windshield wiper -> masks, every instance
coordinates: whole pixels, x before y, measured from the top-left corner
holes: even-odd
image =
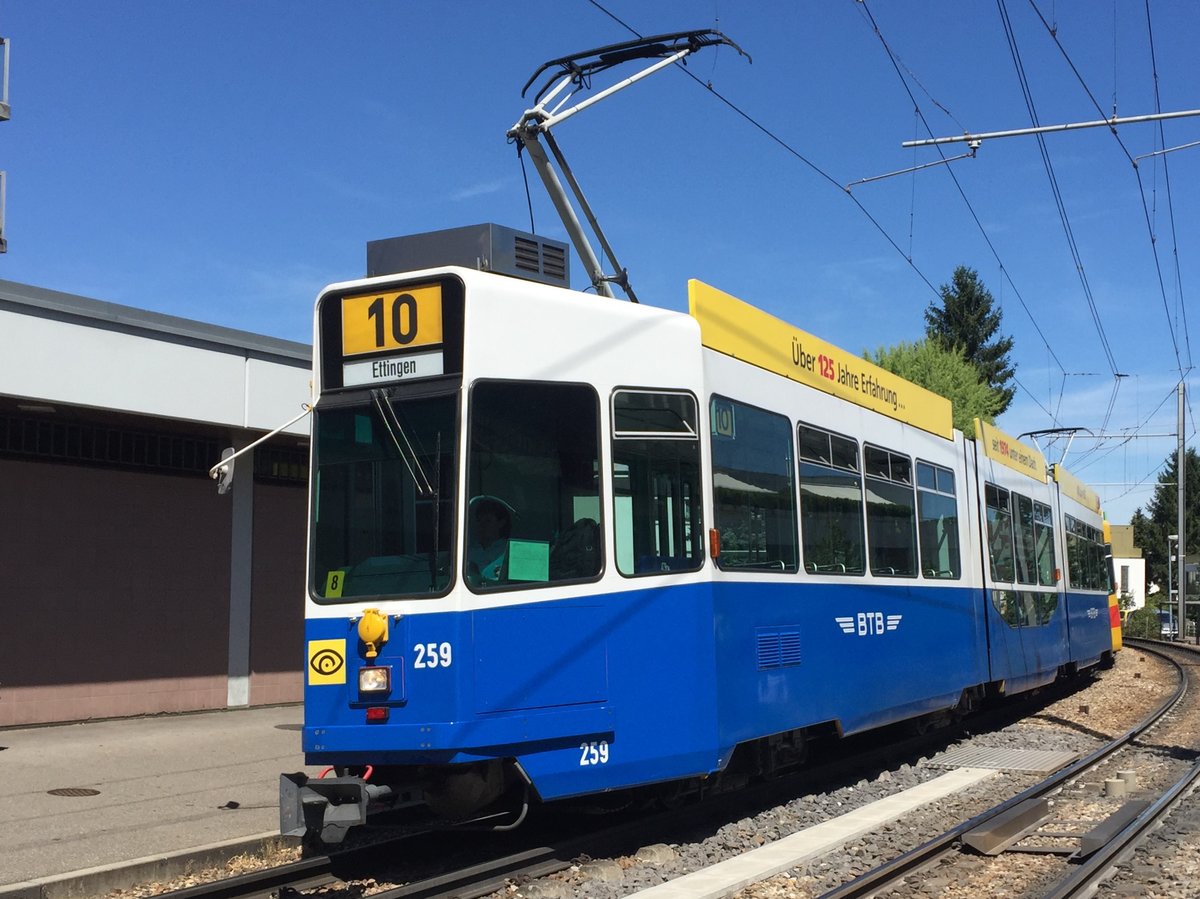
[[[425,497],[433,496],[437,491],[426,474],[407,434],[382,388],[376,388],[371,391],[372,398],[381,419],[402,461],[408,470],[420,496]]]

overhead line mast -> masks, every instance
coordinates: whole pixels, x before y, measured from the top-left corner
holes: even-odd
[[[597,293],[614,298],[611,283],[618,283],[631,301],[638,300],[629,284],[627,271],[621,267],[590,206],[551,132],[553,127],[603,99],[685,58],[703,47],[727,45],[749,59],[737,44],[718,31],[697,30],[652,36],[581,52],[546,62],[530,77],[522,90],[522,97],[545,71],[556,69],[535,96],[535,103],[508,132],[508,137],[530,156]],[[589,98],[569,107],[564,108],[577,89],[589,88],[591,76],[631,60],[658,57],[658,62]],[[605,273],[568,196],[542,144],[543,139],[548,147],[614,271],[610,276]],[[568,91],[552,110],[547,106],[564,91]]]

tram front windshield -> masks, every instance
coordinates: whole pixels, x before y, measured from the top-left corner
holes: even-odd
[[[457,394],[415,399],[395,399],[376,389],[358,405],[317,410],[314,423],[316,470],[313,495],[311,590],[317,599],[331,602],[362,596],[429,596],[447,592],[452,579],[455,511]]]

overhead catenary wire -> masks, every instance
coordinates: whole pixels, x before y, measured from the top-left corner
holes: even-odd
[[[1058,189],[1057,180],[1054,175],[1052,166],[1049,160],[1048,153],[1039,136],[1039,141],[1043,153],[1043,157],[1047,167],[1047,172],[1052,184],[1052,189],[1055,193],[1056,201],[1059,204],[1064,230],[1068,237],[1069,245],[1071,246],[1076,265],[1077,270],[1080,274],[1081,282],[1084,286],[1085,292],[1089,305],[1089,310],[1092,312],[1093,318],[1097,328],[1097,332],[1101,341],[1101,345],[1104,350],[1109,363],[1113,378],[1113,387],[1105,413],[1103,427],[1107,427],[1108,423],[1111,419],[1112,414],[1115,407],[1120,389],[1123,374],[1117,371],[1114,359],[1113,358],[1110,345],[1104,332],[1103,325],[1099,315],[1099,311],[1094,302],[1089,285],[1086,278],[1086,274],[1082,266],[1082,262],[1078,254],[1078,249],[1075,243],[1073,233],[1071,229],[1069,219],[1066,215],[1065,205],[1062,204],[1062,200],[1061,193]],[[1006,32],[1010,40],[1010,48],[1013,53],[1015,62],[1023,84],[1023,88],[1026,92],[1027,102],[1029,103],[1031,115],[1036,126],[1037,124],[1036,111],[1033,107],[1032,102],[1032,96],[1028,91],[1028,83],[1024,76],[1023,68],[1020,63],[1019,54],[1015,46],[1015,42],[1012,36],[1011,28]],[[1156,120],[1159,124],[1160,132],[1162,127],[1162,121],[1167,118],[1178,117],[1196,113],[1170,114],[1163,114],[1161,110],[1161,104],[1156,105],[1156,116],[1145,118]],[[1131,162],[1135,162],[1125,147],[1115,129],[1110,124],[1110,129],[1116,137]],[[872,24],[874,25],[873,19],[870,15],[870,11],[866,7],[866,3],[864,2],[858,5],[863,10],[863,14],[872,20]],[[888,43],[876,26],[876,31],[886,48]],[[889,54],[893,59],[893,65],[898,66],[895,55],[888,47]],[[969,134],[959,140],[969,140],[979,136]],[[1057,29],[1047,25],[1053,36],[1056,34]],[[1044,129],[1045,131],[1056,130],[1061,130],[1055,126],[1052,126]],[[948,172],[957,184],[957,181],[952,170],[948,170]],[[1001,11],[1005,18],[1007,18],[1007,14],[1001,3]],[[1113,116],[1116,117],[1115,96],[1114,92],[1114,103]],[[1038,406],[1045,410],[1045,407],[1033,397]],[[1145,193],[1143,188],[1142,194],[1143,202],[1143,206],[1145,206]],[[1093,449],[1085,453],[1085,457],[1092,454],[1095,450]],[[1147,20],[1149,25],[1149,19],[1148,0],[1147,1]],[[917,140],[906,144],[906,146],[911,146],[917,143]],[[1057,416],[1051,415],[1052,420],[1057,421]],[[1153,235],[1152,228],[1150,228],[1152,241],[1153,246]],[[1177,257],[1177,266],[1176,268],[1177,276],[1179,271]],[[1155,255],[1156,267],[1157,265],[1157,252]],[[1065,383],[1066,373],[1064,369],[1064,385]],[[1147,213],[1147,221],[1150,222],[1150,218]],[[1160,142],[1165,146],[1165,139]],[[1157,77],[1156,77],[1155,85],[1157,89]],[[1103,109],[1099,114],[1104,115]],[[912,99],[912,95],[910,90],[910,99]],[[1141,181],[1139,173],[1139,186]],[[1128,441],[1123,441],[1119,446]],[[1076,71],[1077,78],[1079,76],[1077,70]],[[1164,292],[1164,303],[1165,301],[1165,290]],[[1046,347],[1050,348],[1048,342]],[[1102,124],[1109,124],[1107,121]],[[1173,216],[1173,206],[1171,209]],[[1053,354],[1053,349],[1049,351]],[[1160,279],[1161,277],[1161,268],[1160,270]],[[1031,316],[1031,322],[1034,317]],[[1099,449],[1098,445],[1095,449]],[[1087,89],[1085,84],[1085,90]],[[1072,68],[1074,69],[1073,63]],[[1097,108],[1099,109],[1098,103]]]
[[[898,243],[856,197],[846,192],[840,182],[786,141],[723,95],[712,86],[684,67],[676,66],[686,75],[702,87],[745,121],[807,167],[850,199],[880,234],[906,262],[935,295],[941,295],[933,283],[909,257]],[[640,38],[642,34],[618,17],[596,0],[586,0],[593,6],[634,35]]]
[[[1146,191],[1138,161],[1145,156],[1135,157],[1125,144],[1116,128],[1115,75],[1114,71],[1114,104],[1109,129],[1132,167],[1137,181],[1148,235],[1159,286],[1178,369],[1182,378],[1184,373],[1176,331],[1169,312],[1166,289],[1151,212],[1146,200]],[[1196,115],[1195,110],[1168,114],[1162,113],[1149,4],[1146,0],[1146,16],[1155,98],[1155,115],[1131,117],[1119,121],[1123,123],[1147,121],[1156,123],[1162,138],[1164,118]],[[1029,2],[1095,109],[1103,116],[1104,111],[1061,41],[1055,28],[1044,17],[1034,0]],[[1168,182],[1168,205],[1171,227],[1176,276],[1179,276],[1178,244],[1174,222],[1174,210]],[[1116,65],[1115,26],[1114,22],[1114,70]],[[1168,171],[1164,160],[1164,175]],[[1190,345],[1189,341],[1189,368],[1190,364]]]
[[[708,91],[741,118],[829,184],[838,186],[839,193],[846,194],[845,188],[826,171],[799,150],[714,88],[711,81],[706,81],[681,66],[676,66],[685,74]],[[1060,389],[1059,407],[1064,399],[1063,390],[1068,374],[1014,282],[991,239],[951,168],[948,172],[1000,267],[1003,278],[1017,297],[1051,357],[1062,373],[1063,385]],[[912,258],[911,248],[907,253],[863,203],[851,194],[850,198],[864,216],[895,251],[904,258],[917,276],[921,278],[934,294],[940,297],[940,292]],[[1113,390],[1109,398],[1103,427],[1106,427],[1114,409],[1120,388],[1121,372],[1117,371],[1115,359],[1094,303],[1090,301],[1089,306],[1113,380]],[[598,0],[588,0],[589,4],[634,36],[641,37],[641,33],[608,9]],[[1044,402],[1024,385],[1019,378],[1014,378],[1015,385],[1051,420],[1057,423],[1057,415],[1048,408]],[[1069,244],[1073,244],[1069,218],[1065,216],[1065,206],[1060,215]],[[1083,284],[1088,284],[1075,244],[1075,262]],[[914,108],[918,110],[920,105],[913,99]],[[1089,297],[1089,290],[1085,287],[1085,297]],[[862,8],[866,3],[855,3]],[[907,81],[901,76],[907,90]],[[942,104],[933,101],[940,109]],[[1027,99],[1032,103],[1032,94]],[[921,90],[927,92],[922,84]]]
[[[1040,133],[1035,135],[1053,196],[1068,244],[1103,351],[1114,378],[1120,373],[1101,320],[1066,208],[1044,137]],[[1034,126],[1040,126],[1033,96],[1017,44],[1015,34],[1008,13],[1005,0],[996,0],[1011,55],[1029,114]]]
[[[893,248],[899,253],[935,296],[941,297],[940,291],[861,202],[844,188],[840,182],[756,119],[725,97],[710,84],[703,81],[685,68],[677,66],[684,74],[702,86],[744,120],[801,162],[828,183],[838,188],[839,192],[849,197],[860,211]],[[1053,348],[1045,337],[1012,279],[1004,269],[998,253],[988,237],[982,223],[968,201],[960,184],[955,177],[955,183],[976,223],[986,240],[1010,285],[1051,355],[1055,355]],[[596,0],[587,0],[587,2],[637,38],[642,34]],[[1014,375],[1013,381],[1049,418],[1055,419],[1054,413]],[[914,107],[920,107],[913,98]],[[1062,366],[1055,356],[1056,364]]]
[[[1132,439],[1134,435],[1130,435],[1107,451],[1097,455],[1095,454],[1102,448],[1096,447],[1084,453],[1076,464],[1076,470],[1080,472],[1108,457],[1113,452]],[[1173,385],[1155,407],[1138,423],[1131,430],[1136,434],[1148,425],[1168,401],[1176,397],[1176,389]],[[1096,456],[1089,462],[1084,463],[1090,456]],[[1177,436],[1176,431],[1167,436]]]
[[[1154,224],[1154,216],[1146,198],[1146,188],[1138,160],[1170,152],[1165,149],[1155,153],[1134,156],[1123,141],[1115,126],[1117,121],[1116,101],[1117,77],[1116,8],[1114,4],[1114,58],[1112,124],[1109,130],[1130,163],[1136,178],[1160,294],[1180,380],[1184,380],[1192,367],[1189,335],[1187,326],[1173,197],[1170,187],[1169,167],[1166,158],[1162,160],[1167,199],[1168,219],[1171,232],[1177,302],[1177,309],[1183,309],[1183,335],[1187,351],[1186,371],[1181,356],[1176,324],[1172,318]],[[1159,146],[1166,147],[1164,120],[1195,115],[1197,110],[1163,114],[1153,28],[1149,0],[1145,1],[1145,17],[1155,103],[1155,115],[1125,118],[1121,122],[1153,121],[1157,126]],[[1028,1],[1097,112],[1104,116],[1104,111],[1059,37],[1057,27],[1050,24],[1042,14],[1035,0]],[[1194,418],[1190,393],[1187,405]],[[1115,402],[1115,384],[1112,402]]]
[[[1192,360],[1189,331],[1186,314],[1187,305],[1184,299],[1173,198],[1171,187],[1169,164],[1164,154],[1163,167],[1168,205],[1168,212],[1172,238],[1172,250],[1174,257],[1178,303],[1183,319],[1183,332],[1187,353],[1188,371],[1192,369]],[[1146,0],[1145,7],[1147,32],[1150,54],[1156,111],[1161,111],[1161,97],[1152,19],[1150,11],[1149,0]],[[1165,148],[1166,144],[1164,127],[1160,121],[1158,130],[1160,145]],[[1181,379],[1186,376],[1180,366]]]
[[[958,178],[951,168],[946,168],[947,172],[1000,269],[1003,277],[1008,283],[1055,364],[1065,373],[1065,369],[1011,276],[998,251]],[[865,0],[860,0],[857,5],[873,32],[880,41],[909,97],[920,120],[928,133],[932,136],[932,130],[900,69],[901,63],[884,36]],[[1042,403],[1039,398],[1022,383],[1014,373],[1013,380],[1054,422],[1058,422],[1057,415]],[[943,161],[949,161],[938,148]],[[937,102],[939,108],[944,108]]]

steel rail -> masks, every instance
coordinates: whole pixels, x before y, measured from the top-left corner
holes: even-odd
[[[295,890],[332,882],[337,879],[333,872],[333,855],[323,855],[284,864],[160,894],[160,899],[242,899],[249,897],[271,895],[288,888]]]
[[[795,771],[741,790],[718,794],[697,805],[692,804],[639,818],[634,824],[625,823],[551,845],[532,848],[403,885],[375,894],[386,899],[432,899],[443,896],[469,897],[486,895],[503,887],[505,881],[521,877],[543,877],[569,866],[580,855],[599,857],[617,843],[658,841],[662,833],[695,825],[698,814],[706,818],[743,817],[768,804],[778,802],[781,796],[804,793],[815,782],[843,778],[848,771],[872,767],[896,756],[897,752],[914,756],[928,752],[940,739],[938,732],[930,732],[826,762],[810,762]],[[348,872],[368,868],[375,855],[391,854],[394,859],[396,845],[414,833],[403,837],[289,863],[163,894],[164,899],[239,899],[344,879],[354,879]]]
[[[565,859],[560,857],[566,847],[542,847],[482,863],[477,865],[372,894],[375,899],[475,899],[504,889],[510,879],[543,877],[571,867],[573,855]]]
[[[811,789],[814,782],[844,777],[847,771],[869,768],[901,754],[923,755],[960,728],[952,727],[888,743],[887,747],[861,750],[848,757],[839,755],[832,761],[810,761],[797,770],[747,788],[714,796],[701,803],[646,816],[633,823],[624,823],[547,846],[538,846],[409,883],[377,894],[388,899],[435,899],[442,896],[479,897],[500,889],[508,879],[546,876],[569,866],[581,854],[599,858],[613,845],[651,840],[658,841],[664,831],[695,825],[698,815],[718,820],[722,815],[747,816],[756,808]],[[354,872],[370,870],[378,857],[397,858],[396,845],[421,833],[408,833],[398,837],[161,894],[169,899],[246,899],[253,896],[284,895],[288,892],[354,877]],[[921,848],[927,849],[937,842],[939,855],[951,851],[958,833],[982,822],[982,815]],[[908,859],[908,870],[930,863],[928,854],[920,858],[915,850],[895,860],[897,865]],[[1015,712],[1011,706],[998,711],[981,713],[984,720],[995,715],[1006,720]],[[1029,790],[993,810],[997,813],[1026,798]],[[1093,755],[1061,772],[1060,777],[1070,776]],[[1124,737],[1129,740],[1144,728],[1140,725]]]
[[[1187,690],[1187,675],[1176,661],[1147,646],[1138,646],[1145,651],[1155,653],[1175,665],[1180,677],[1180,683],[1176,690],[1147,717],[1123,734],[1039,783],[960,824],[940,835],[837,888],[821,895],[819,899],[862,899],[882,891],[895,882],[913,872],[930,865],[956,849],[964,835],[1027,800],[1040,797],[1053,791],[1066,781],[1097,765],[1122,748],[1153,726],[1181,701]]]
[[[1081,863],[1069,874],[1058,882],[1045,895],[1045,899],[1071,899],[1078,896],[1090,895],[1095,886],[1107,876],[1109,869],[1119,861],[1121,856],[1140,842],[1146,834],[1168,817],[1180,800],[1200,779],[1200,761],[1196,761],[1190,769],[1135,819],[1113,836],[1112,840]],[[1167,644],[1171,648],[1178,649],[1192,656],[1200,655],[1200,648],[1183,644]],[[1141,648],[1149,648],[1142,644],[1134,643]]]

